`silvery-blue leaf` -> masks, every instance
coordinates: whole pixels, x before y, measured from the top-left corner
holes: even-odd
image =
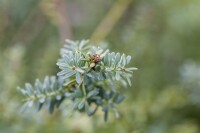
[[[66,46],[76,45],[75,46],[78,44],[76,42],[68,39],[65,40],[65,42],[69,45],[64,45]],[[71,48],[70,46],[69,48]]]
[[[44,103],[45,101],[45,97],[43,97],[39,99],[40,103]]]
[[[56,77],[55,76],[51,76],[50,78],[50,82],[53,83],[57,82],[56,81]]]
[[[90,68],[93,68],[95,65],[95,63],[91,63],[90,66]]]
[[[115,116],[118,120],[120,117],[120,115],[117,109],[115,108],[113,108],[114,114],[115,112]]]
[[[103,58],[104,65],[107,66],[108,62],[108,52]]]
[[[121,65],[124,67],[126,64],[126,58],[124,53],[121,57]]]
[[[91,114],[90,109],[88,102],[87,101],[83,103],[85,103],[85,111],[88,115],[89,116],[90,116],[90,112]]]
[[[63,79],[66,79],[76,74],[75,73],[75,72],[72,71],[63,76]]]
[[[115,58],[115,53],[113,51],[110,56],[111,60],[111,64],[114,64]]]
[[[93,96],[96,96],[99,92],[99,90],[95,89],[91,91],[90,91],[87,96],[87,98],[89,98]]]
[[[105,80],[106,79],[106,75],[102,72],[100,72],[98,78],[100,80]]]
[[[54,82],[53,84],[52,82],[52,91],[55,91],[60,89],[59,84],[58,82]]]
[[[55,100],[54,100],[50,98],[48,98],[46,103],[46,107],[51,115],[51,112],[52,114],[54,110]]]
[[[116,80],[120,80],[121,76],[120,78],[120,73],[118,72],[116,72],[116,77],[115,75],[116,79]]]
[[[108,99],[111,99],[115,93],[112,91],[111,90],[108,94]]]
[[[115,66],[117,66],[120,60],[120,53],[117,53],[115,57]]]
[[[108,66],[111,66],[112,60],[111,59],[111,55],[112,54],[108,53],[108,59],[107,57],[108,61]]]
[[[50,86],[49,78],[47,75],[44,80],[43,86],[45,86],[43,87],[47,89],[51,87]]]
[[[78,60],[78,54],[79,53],[75,52],[74,59],[74,64],[77,64]]]
[[[115,103],[120,104],[125,98],[125,96],[120,96],[120,95],[116,98]]]
[[[104,107],[103,109],[104,113],[104,121],[107,122],[108,118],[108,112],[109,108],[108,107]]]
[[[80,88],[79,88],[75,90],[75,96],[78,97],[82,97],[83,96],[82,92]]]
[[[28,93],[23,89],[22,89],[19,87],[17,87],[17,91],[18,91],[20,95],[24,96]]]
[[[131,86],[132,85],[131,81],[129,77],[126,78],[129,85]]]
[[[87,76],[91,78],[95,78],[94,77],[91,73],[87,73]]]
[[[96,51],[94,46],[92,48],[91,46],[90,52],[91,50],[92,54],[95,54]]]
[[[129,64],[131,60],[131,56],[127,56],[126,59],[127,64]]]
[[[73,109],[77,109],[79,104],[81,101],[80,99],[76,99],[74,103],[73,104]]]
[[[69,60],[70,60],[68,56],[64,55],[63,58],[62,62],[65,64],[62,65],[63,67],[68,66],[69,62]],[[58,64],[57,63],[57,65],[58,65]]]
[[[80,68],[76,68],[75,70],[83,74],[85,71]]]
[[[138,70],[138,68],[132,67],[124,69],[130,71],[134,70]]]
[[[49,109],[51,105],[51,98],[47,98],[46,101],[46,108]]]
[[[101,59],[109,52],[108,48],[104,53],[100,55]]]
[[[58,109],[63,101],[64,101],[65,97],[63,97],[58,101],[56,102],[56,106]]]
[[[103,112],[107,111],[109,108],[106,106],[105,105],[102,109]]]
[[[112,71],[112,69],[110,68],[106,68],[107,73],[108,72]]]
[[[76,80],[79,85],[82,81],[82,80],[81,76],[79,72],[76,72]]]
[[[89,85],[91,83],[90,78],[86,75],[84,75],[83,81],[84,85]]]
[[[79,103],[78,108],[80,111],[84,106],[84,102],[86,101],[83,100]]]
[[[28,107],[32,107],[32,106],[34,102],[33,101],[29,101],[28,103]]]
[[[63,70],[59,72],[58,71],[57,75],[60,76],[64,75],[70,71]]]
[[[29,95],[30,96],[34,94],[33,89],[32,91],[32,87],[30,83],[26,83],[25,85],[27,92]]]
[[[63,62],[57,62],[56,65],[64,67],[68,66],[67,65],[67,64]]]
[[[95,72],[99,72],[101,69],[102,68],[98,65],[96,65],[95,70]]]
[[[66,96],[64,97],[71,97],[72,95],[72,93],[65,92],[67,93],[63,94]]]
[[[79,49],[85,48],[83,47],[90,41],[88,40],[82,40],[79,44]]]
[[[42,83],[38,80],[40,79],[36,79],[35,86],[35,87],[37,90],[38,91],[41,93],[43,92]]]
[[[56,100],[61,100],[62,96],[61,95],[57,95],[56,98]]]
[[[37,102],[36,103],[35,107],[36,111],[40,111],[43,105],[43,103],[40,103],[39,101]]]

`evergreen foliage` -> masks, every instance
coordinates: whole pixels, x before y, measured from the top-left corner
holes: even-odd
[[[61,50],[61,57],[56,64],[58,65],[61,71],[57,73],[58,77],[54,76],[46,76],[43,83],[36,79],[34,86],[28,83],[25,84],[25,88],[18,87],[19,92],[24,96],[24,103],[22,107],[22,112],[28,107],[34,107],[38,112],[44,105],[48,109],[49,113],[53,113],[54,109],[59,107],[66,99],[71,101],[70,105],[65,109],[78,111],[87,113],[88,116],[93,116],[100,106],[104,114],[104,120],[107,121],[109,111],[112,110],[117,118],[119,117],[117,106],[119,104],[126,98],[119,89],[124,88],[128,85],[131,85],[131,79],[133,71],[138,69],[134,67],[126,67],[131,61],[131,56],[127,56],[123,54],[113,52],[109,52],[109,50],[103,50],[102,48],[93,46],[91,44],[88,40],[76,41],[66,40],[66,45]]]

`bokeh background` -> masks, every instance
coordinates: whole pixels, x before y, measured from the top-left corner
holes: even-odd
[[[88,133],[192,133],[200,133],[200,0],[0,0],[0,133]],[[16,90],[16,86],[24,86],[25,82],[33,83],[36,78],[42,79],[47,75],[54,75],[58,72],[58,68],[55,64],[59,56],[59,50],[63,45],[66,38],[77,40],[84,39],[90,39],[94,42],[101,40],[105,41],[109,44],[109,48],[117,52],[124,52],[132,56],[133,60],[131,65],[139,68],[134,75],[132,87],[124,90],[127,95],[127,99],[119,107],[121,114],[121,119],[116,119],[111,115],[107,123],[103,123],[103,118],[101,113],[97,113],[94,117],[88,118],[85,114],[75,113],[70,117],[65,116],[65,111],[58,110],[51,116],[44,110],[38,113],[30,110],[22,114],[18,111],[21,104],[21,99]]]

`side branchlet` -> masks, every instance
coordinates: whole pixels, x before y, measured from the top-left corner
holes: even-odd
[[[120,87],[126,87],[127,85],[131,85],[131,79],[133,71],[138,69],[134,67],[126,67],[131,61],[131,56],[127,56],[123,54],[113,52],[109,52],[109,50],[104,50],[98,47],[92,46],[88,40],[76,41],[66,40],[66,45],[61,50],[61,57],[56,64],[60,68],[60,72],[57,73],[57,76],[47,76],[42,83],[37,79],[34,85],[27,83],[25,84],[25,88],[18,87],[19,92],[24,96],[22,110],[23,111],[28,107],[34,107],[38,112],[44,105],[50,113],[53,113],[54,109],[59,107],[65,100],[70,100],[70,106],[72,110],[86,113],[89,117],[90,116],[94,115],[96,111],[100,108],[104,113],[104,120],[107,121],[108,117],[108,113],[112,110],[117,118],[119,118],[119,113],[117,109],[117,105],[121,103],[125,98],[124,94],[121,94]]]

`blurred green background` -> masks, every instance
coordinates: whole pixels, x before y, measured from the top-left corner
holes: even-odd
[[[83,0],[0,0],[0,133],[95,133],[200,133],[200,0]],[[104,40],[109,43],[109,48],[114,51],[119,52],[123,52],[132,56],[133,58],[132,66],[136,66],[139,70],[135,72],[132,87],[124,90],[127,95],[127,99],[119,107],[121,114],[121,119],[116,119],[111,115],[107,123],[103,122],[102,114],[99,111],[94,117],[88,118],[85,114],[75,113],[70,117],[65,116],[65,110],[57,110],[53,115],[49,115],[46,110],[37,113],[31,110],[23,114],[19,113],[19,108],[21,104],[21,99],[16,90],[16,86],[24,86],[25,82],[33,83],[36,78],[42,79],[47,75],[54,75],[58,72],[58,68],[55,64],[59,55],[59,50],[63,45],[66,38],[77,40],[90,38],[94,42]]]

